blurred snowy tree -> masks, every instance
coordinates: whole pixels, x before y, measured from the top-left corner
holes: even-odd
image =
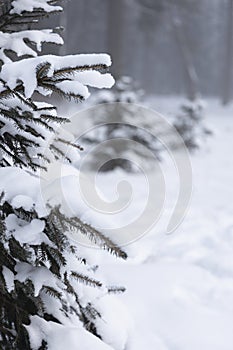
[[[155,131],[157,136],[159,127],[152,113],[145,113],[137,106],[143,99],[144,92],[136,86],[131,77],[123,76],[116,83],[114,87],[111,91],[102,91],[93,95],[92,104],[95,105],[102,104],[102,107],[94,112],[93,118],[85,118],[89,121],[94,123],[86,127],[91,129],[77,141],[83,144],[86,151],[94,145],[98,145],[106,141],[121,139],[128,141],[128,146],[123,142],[119,142],[108,145],[102,149],[97,156],[93,152],[93,157],[89,168],[96,169],[97,165],[103,162],[100,171],[109,171],[119,167],[127,171],[137,171],[143,159],[144,161],[144,167],[153,167],[153,163],[154,157],[158,158],[161,149],[161,145],[152,132]],[[93,113],[92,109],[86,111],[87,115]],[[104,164],[106,157],[111,159]],[[134,147],[137,143],[139,147]],[[130,141],[136,141],[132,144]],[[93,124],[96,127],[92,128]]]
[[[189,101],[183,104],[180,108],[180,112],[175,116],[173,124],[181,136],[187,148],[192,151],[200,147],[202,142],[206,138],[204,137],[213,133],[209,129],[204,126],[203,119],[204,103],[200,100],[195,101]],[[179,148],[179,145],[174,144],[173,147],[175,148]]]
[[[74,132],[74,136],[79,139],[76,141],[84,146],[83,159],[88,159],[89,170],[95,171],[99,170],[103,172],[109,171],[119,168],[129,172],[138,172],[141,166],[144,169],[153,169],[157,164],[156,160],[162,160],[162,154],[166,149],[163,144],[164,141],[170,150],[177,150],[182,147],[184,142],[187,148],[192,151],[200,146],[205,136],[211,133],[204,125],[204,104],[202,100],[188,101],[182,104],[179,111],[165,118],[169,124],[162,122],[159,116],[149,109],[140,108],[140,105],[147,105],[143,90],[137,88],[131,77],[124,76],[116,82],[115,86],[111,91],[103,90],[94,94],[90,100],[91,107],[98,106],[85,110],[84,123],[86,122],[84,134],[80,136]],[[176,129],[182,138],[177,137]],[[83,164],[78,162],[78,166]]]

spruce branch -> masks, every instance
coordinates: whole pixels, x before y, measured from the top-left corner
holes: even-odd
[[[52,287],[51,286],[43,285],[41,291],[45,291],[46,294],[50,295],[50,296],[61,300],[62,296],[62,292],[61,294],[59,291]]]
[[[71,271],[71,277],[75,279],[79,282],[81,282],[89,286],[98,287],[102,287],[102,283],[99,281],[82,274],[78,273],[74,271]]]
[[[111,294],[115,294],[124,293],[126,290],[126,288],[121,286],[108,286],[107,289],[108,293]]]
[[[127,254],[110,239],[90,225],[86,223],[85,223],[80,219],[77,217],[67,217],[63,214],[62,214],[60,210],[60,206],[57,206],[52,209],[52,214],[54,218],[60,217],[60,221],[62,225],[63,230],[70,231],[77,231],[81,233],[87,237],[94,243],[98,246],[110,252],[118,257],[125,259],[127,258]]]

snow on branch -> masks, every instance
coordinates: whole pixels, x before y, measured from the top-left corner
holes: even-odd
[[[0,32],[0,48],[3,50],[10,50],[14,52],[19,56],[27,55],[32,56],[37,56],[37,52],[31,48],[25,40],[35,44],[37,51],[41,51],[41,45],[43,42],[54,43],[59,45],[63,45],[63,40],[59,34],[55,33],[50,29],[46,29],[42,30],[29,30],[12,33],[6,33]],[[9,61],[4,59],[2,60],[6,63]]]
[[[26,11],[28,12],[32,12],[35,10],[42,10],[42,11],[50,13],[56,11],[62,11],[62,7],[61,6],[57,6],[52,3],[56,2],[57,1],[45,0],[15,0],[11,3],[12,8],[10,12],[12,14],[21,14]]]
[[[6,90],[1,92],[0,96],[8,93],[13,94],[15,89],[17,91],[24,90],[24,95],[27,99],[31,97],[36,90],[41,94],[46,94],[54,92],[60,93],[64,97],[73,98],[79,100],[84,100],[90,95],[86,86],[90,86],[98,88],[110,88],[115,83],[113,78],[110,74],[105,73],[111,64],[110,56],[106,54],[83,54],[79,55],[72,55],[63,57],[50,55],[27,59],[16,62],[8,63],[3,65],[0,77],[5,83]]]

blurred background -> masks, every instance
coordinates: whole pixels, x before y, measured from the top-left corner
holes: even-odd
[[[233,0],[71,0],[64,2],[65,13],[54,19],[54,24],[65,27],[63,34],[65,45],[58,50],[61,55],[66,54],[100,52],[109,52],[113,60],[111,71],[117,82],[112,89],[95,92],[83,105],[69,105],[63,101],[60,107],[62,114],[74,116],[69,130],[84,148],[81,158],[86,165],[88,153],[89,168],[85,175],[94,172],[98,190],[105,195],[109,203],[119,200],[123,205],[126,201],[127,191],[120,191],[118,185],[122,179],[132,186],[133,199],[129,198],[129,205],[110,217],[116,228],[123,228],[132,222],[131,233],[138,229],[143,232],[145,226],[155,214],[153,205],[149,211],[146,207],[148,190],[156,206],[159,198],[159,190],[150,187],[147,180],[156,179],[160,166],[166,182],[166,199],[161,217],[145,236],[126,247],[129,258],[128,266],[121,267],[106,266],[109,276],[121,276],[120,282],[128,289],[123,298],[135,322],[131,349],[184,350],[233,350],[232,322],[233,318],[233,209],[232,205],[233,189],[232,185],[233,165],[231,153],[233,146],[233,36]],[[183,185],[169,153],[158,141],[160,136],[166,137],[166,145],[171,152],[179,152],[180,148],[167,128],[162,128],[160,117],[134,106],[139,105],[162,113],[179,133],[188,148],[192,167],[192,197],[185,219],[172,235],[166,234],[167,225],[177,202],[179,190]],[[98,106],[104,102],[120,102],[132,102],[116,109],[114,104]],[[133,142],[126,146],[121,142],[121,138],[137,141],[142,148],[135,148]],[[106,145],[105,140],[120,139],[118,146]],[[87,131],[80,137],[80,127]],[[139,225],[137,218],[143,219]],[[151,157],[146,156],[152,151]]]
[[[183,95],[189,99],[195,99],[198,95],[218,97],[225,105],[233,98],[233,0],[227,0],[78,0],[70,0],[65,3],[65,12],[60,17],[60,25],[66,28],[63,33],[65,45],[61,50],[62,54],[98,52],[109,52],[113,59],[112,72],[116,78],[126,75],[131,76],[148,94],[165,95]],[[59,21],[57,17],[53,20]]]

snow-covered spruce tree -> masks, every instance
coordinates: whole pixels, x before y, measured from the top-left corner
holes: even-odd
[[[66,233],[70,231],[76,231],[86,236],[98,246],[122,258],[126,259],[126,254],[108,238],[91,226],[82,222],[78,217],[67,217],[60,206],[49,207],[45,210],[38,197],[40,187],[37,171],[65,153],[64,147],[71,142],[58,136],[49,146],[50,151],[44,157],[44,151],[52,134],[56,134],[56,126],[67,121],[64,117],[57,117],[56,107],[47,103],[35,101],[38,94],[44,96],[55,92],[66,98],[81,101],[88,97],[87,85],[98,87],[110,87],[114,80],[106,72],[111,63],[109,56],[104,54],[78,55],[59,57],[50,55],[44,56],[37,56],[43,42],[62,44],[61,36],[49,29],[43,30],[33,29],[35,24],[43,17],[63,10],[55,0],[8,0],[0,2],[0,57],[1,61],[0,82],[0,176],[1,188],[0,225],[1,229],[0,254],[0,348],[21,350],[34,349],[60,349],[67,346],[71,349],[78,347],[85,349],[111,349],[99,339],[102,335],[96,324],[101,315],[94,305],[88,288],[96,287],[96,297],[118,289],[105,287],[95,274],[95,269],[90,265],[81,248],[70,241]]]
[[[137,88],[131,77],[123,76],[116,83],[113,89],[109,90],[102,90],[93,94],[88,104],[91,106],[100,106],[94,109],[90,108],[84,112],[86,124],[85,128],[87,132],[79,138],[79,142],[84,146],[85,150],[84,154],[89,153],[88,161],[90,170],[96,170],[101,164],[100,171],[110,171],[116,168],[120,168],[130,172],[138,171],[138,167],[134,164],[142,165],[150,169],[156,164],[155,159],[162,160],[165,148],[159,140],[162,138],[170,150],[178,150],[183,146],[183,141],[187,148],[192,151],[199,147],[207,135],[211,134],[211,131],[205,127],[203,114],[204,106],[202,100],[188,101],[182,104],[177,114],[173,114],[167,118],[174,129],[164,122],[149,110],[139,108],[140,103],[146,105],[147,101],[143,97],[143,91]],[[135,147],[135,143],[129,143],[127,148],[125,143],[120,141],[115,143],[105,143],[105,141],[119,139],[136,141],[139,146]],[[93,145],[98,146],[102,144],[104,145],[97,153],[93,151]],[[176,129],[182,138],[177,137]],[[109,162],[104,160],[110,158]]]
[[[114,87],[111,91],[103,90],[94,94],[89,102],[93,105],[103,104],[101,108],[96,109],[93,118],[85,118],[92,123],[86,128],[90,127],[90,131],[88,132],[79,140],[85,147],[87,153],[89,146],[97,145],[105,141],[120,138],[132,140],[138,143],[138,147],[132,147],[132,143],[128,148],[123,142],[116,143],[114,147],[106,145],[96,157],[95,153],[90,163],[90,169],[95,169],[97,164],[101,163],[101,159],[105,159],[106,155],[113,158],[100,168],[100,171],[110,171],[118,167],[127,171],[132,172],[139,170],[135,164],[140,164],[143,158],[144,164],[143,168],[148,167],[153,167],[154,161],[154,157],[160,158],[161,145],[153,134],[154,130],[158,135],[159,126],[151,113],[146,113],[136,106],[143,102],[144,91],[138,88],[132,78],[128,76],[122,76],[116,83]],[[93,125],[98,127],[91,128]],[[151,152],[145,151],[149,149]],[[92,108],[89,112],[92,113]]]
[[[211,134],[211,132],[204,124],[204,120],[203,116],[204,106],[203,101],[197,99],[197,100],[193,101],[189,101],[181,105],[179,113],[174,117],[173,125],[181,136],[187,148],[192,151],[200,147],[201,144],[205,137]],[[173,147],[179,148],[180,145],[174,144]]]

